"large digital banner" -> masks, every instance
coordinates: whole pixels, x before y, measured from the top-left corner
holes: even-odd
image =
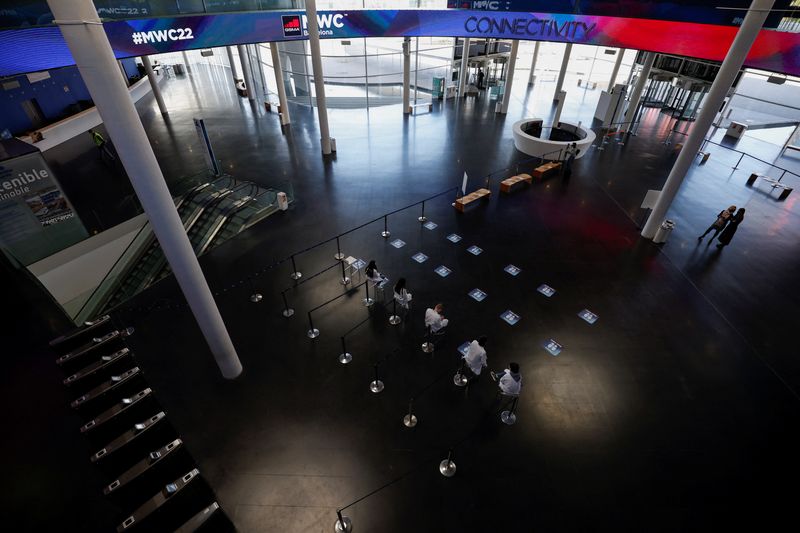
[[[501,12],[506,11],[537,11],[588,15],[613,16],[623,13],[628,17],[670,21],[693,22],[709,24],[740,25],[752,0],[570,0],[447,0],[447,7],[453,9],[463,9]],[[764,27],[769,28],[777,27],[783,17],[791,6],[791,0],[776,0],[772,12],[768,17]]]
[[[455,10],[365,10],[361,11],[319,12],[318,19],[322,38],[394,37],[412,36],[484,37],[563,42],[652,51],[722,62],[738,28],[729,26],[619,17],[519,12],[498,12]],[[130,20],[104,23],[104,27],[116,56],[120,58],[226,45],[303,39],[307,38],[305,12],[279,12],[273,11]],[[0,76],[46,69],[74,64],[58,29],[49,27],[0,32]],[[749,67],[800,76],[800,34],[762,29],[745,63]]]

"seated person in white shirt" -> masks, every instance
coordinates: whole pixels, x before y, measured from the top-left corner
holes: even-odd
[[[378,271],[375,260],[371,260],[365,270],[366,278],[376,286],[382,288],[389,280],[389,278],[383,275]]]
[[[426,330],[429,326],[431,333],[439,335],[443,333],[449,322],[449,320],[443,317],[443,304],[439,303],[432,308],[427,308],[425,315],[425,322]]]
[[[498,386],[503,393],[509,395],[519,395],[522,387],[522,377],[517,363],[513,362],[509,364],[509,368],[499,373],[489,372],[493,380],[498,381]]]
[[[467,367],[476,379],[481,373],[482,369],[487,366],[487,359],[485,347],[487,340],[487,336],[482,336],[471,342],[466,355],[462,357],[465,361]]]
[[[403,310],[408,310],[412,299],[412,295],[406,288],[406,282],[405,278],[400,277],[394,287],[394,298]]]

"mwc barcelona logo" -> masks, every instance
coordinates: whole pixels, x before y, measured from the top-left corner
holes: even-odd
[[[298,15],[283,15],[282,20],[283,32],[285,37],[301,36],[302,32],[301,17]]]

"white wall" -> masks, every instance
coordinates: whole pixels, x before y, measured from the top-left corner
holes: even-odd
[[[142,214],[28,266],[29,271],[36,276],[39,280],[70,315],[74,315],[87,300],[131,242],[139,231],[147,222],[146,215]]]

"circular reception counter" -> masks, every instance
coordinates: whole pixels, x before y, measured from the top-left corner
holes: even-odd
[[[596,135],[592,130],[579,125],[559,121],[555,127],[543,127],[543,119],[532,118],[515,122],[513,126],[513,135],[515,147],[522,152],[531,156],[542,157],[548,160],[561,160],[565,159],[566,147],[575,142],[579,151],[577,158],[581,158],[587,151],[589,146],[594,142]]]

